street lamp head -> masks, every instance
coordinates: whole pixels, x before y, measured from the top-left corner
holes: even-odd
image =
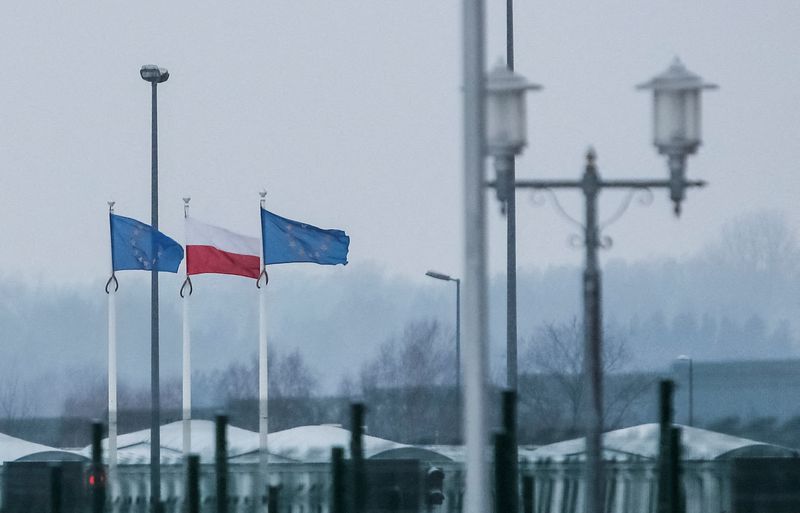
[[[677,357],[677,360],[682,361],[691,361],[691,357],[682,354]]]
[[[155,65],[144,65],[140,70],[140,74],[142,78],[146,81],[153,83],[161,83],[165,82],[169,78],[169,74],[168,70],[164,68],[160,68]]]
[[[425,273],[426,275],[435,279],[447,281],[454,281],[454,279],[448,275],[430,270]]]
[[[502,157],[509,158],[520,153],[527,143],[525,94],[529,90],[539,90],[541,86],[528,82],[523,76],[516,73],[501,61],[488,73],[486,81],[486,142],[489,154],[497,158]]]
[[[694,153],[701,143],[701,91],[705,89],[716,89],[716,85],[704,82],[700,76],[689,71],[677,57],[669,68],[649,81],[639,85],[637,89],[649,89],[653,91],[653,110],[654,144],[662,154],[678,154],[685,155]]]

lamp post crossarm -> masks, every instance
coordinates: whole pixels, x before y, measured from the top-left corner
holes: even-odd
[[[626,188],[635,189],[658,188],[670,188],[673,183],[669,180],[644,180],[628,179],[606,180],[601,179],[597,183],[598,188]],[[583,180],[567,180],[536,179],[532,180],[517,180],[515,184],[516,189],[528,188],[535,189],[557,189],[576,188],[581,189],[585,185]],[[684,181],[683,185],[688,188],[693,188],[704,187],[707,183],[701,180],[695,180],[691,181]],[[494,188],[495,184],[493,180],[487,185]]]

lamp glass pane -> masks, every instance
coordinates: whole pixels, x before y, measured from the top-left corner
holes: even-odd
[[[663,91],[656,90],[654,93],[654,141],[657,146],[667,146],[678,140],[684,140],[686,131],[685,128],[685,111],[682,91]]]
[[[686,140],[693,144],[699,144],[701,140],[700,91],[699,89],[684,91],[684,116],[686,128],[685,129]]]
[[[495,91],[487,94],[486,131],[489,149],[495,151],[516,152],[525,145],[525,112],[524,91]]]

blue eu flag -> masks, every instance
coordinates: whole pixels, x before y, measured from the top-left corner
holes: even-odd
[[[265,264],[274,264],[300,262],[308,262],[326,265],[347,264],[347,258],[350,238],[343,231],[332,229],[321,229],[311,225],[287,219],[272,213],[262,208],[261,213],[263,255]]]
[[[162,271],[176,273],[184,255],[184,250],[176,241],[146,224],[131,218],[110,214],[110,223],[113,271],[130,270]]]

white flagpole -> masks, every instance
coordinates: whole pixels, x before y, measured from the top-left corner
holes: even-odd
[[[182,416],[183,452],[184,456],[188,456],[191,451],[191,346],[189,317],[190,297],[192,293],[192,285],[188,273],[188,254],[185,260],[186,270],[186,278],[181,288],[180,294],[183,301],[182,308],[183,312],[182,339],[183,344],[182,367]],[[188,213],[190,197],[183,198],[184,204],[184,217],[188,219]],[[187,284],[189,285],[188,290],[183,292]],[[188,240],[186,240],[186,246],[188,249]]]
[[[264,284],[259,286],[259,464],[260,482],[263,490],[268,490],[269,479],[268,432],[268,356],[267,333],[267,294],[266,290],[268,279],[266,272],[265,255],[262,255],[262,274],[265,278]],[[260,205],[262,209],[265,205],[266,191],[260,193],[261,198]],[[257,286],[261,281],[261,277],[258,278]]]
[[[111,275],[105,287],[108,297],[108,414],[109,418],[108,433],[108,450],[109,478],[108,482],[111,494],[115,485],[117,458],[117,352],[116,329],[116,295],[118,284],[114,274],[113,255],[110,259],[111,267]],[[113,215],[113,209],[115,202],[111,201],[109,205],[109,213]]]

